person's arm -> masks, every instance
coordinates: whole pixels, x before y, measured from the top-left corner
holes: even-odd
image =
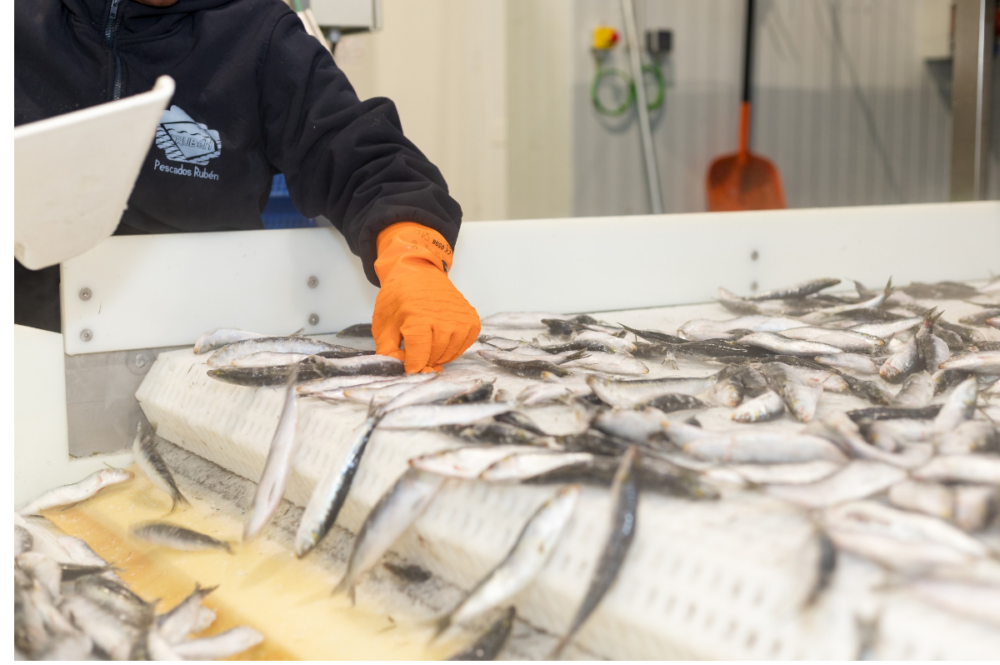
[[[299,19],[291,12],[279,19],[263,54],[260,69],[261,108],[268,158],[285,176],[291,198],[297,209],[307,216],[326,215],[345,237],[351,250],[360,256],[368,280],[381,287],[372,322],[379,353],[405,358],[407,372],[434,370],[463,353],[479,334],[479,316],[446,278],[461,221],[461,207],[450,196],[440,171],[404,136],[394,104],[384,97],[361,101],[328,52],[305,31]],[[407,352],[398,350],[402,338]]]

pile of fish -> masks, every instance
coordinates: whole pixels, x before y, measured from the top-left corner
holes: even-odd
[[[296,539],[296,554],[304,557],[334,526],[374,430],[438,430],[464,444],[410,460],[410,467],[373,508],[359,531],[340,590],[353,594],[356,585],[434,499],[445,478],[554,486],[552,495],[529,520],[508,554],[458,605],[439,619],[437,633],[493,612],[501,617],[484,636],[493,635],[513,619],[501,609],[542,571],[574,509],[581,483],[610,489],[609,532],[582,603],[551,657],[557,655],[593,612],[616,579],[634,536],[639,495],[652,492],[693,501],[713,500],[733,492],[761,492],[800,508],[816,526],[822,553],[809,604],[829,585],[840,551],[865,558],[900,576],[900,585],[949,610],[1000,627],[1000,548],[996,537],[1000,486],[1000,408],[990,404],[1000,378],[1000,283],[978,288],[962,283],[919,284],[873,291],[856,282],[857,295],[823,293],[841,280],[821,279],[743,298],[721,288],[719,303],[735,315],[725,320],[690,320],[675,330],[641,330],[584,316],[524,312],[496,314],[481,321],[487,333],[463,357],[482,364],[484,379],[404,374],[401,362],[374,353],[302,337],[266,337],[230,329],[212,331],[199,339],[194,352],[207,353],[212,378],[247,387],[285,385],[284,406],[243,536],[248,539],[260,532],[281,500],[295,447],[298,401],[304,399],[365,404],[370,411],[341,461],[325,472],[305,510]],[[587,414],[589,427],[572,435],[552,435],[537,425],[530,415],[535,406],[569,404]],[[919,300],[965,300],[981,310],[954,323]],[[532,380],[516,394],[494,388],[499,376]],[[357,325],[340,336],[367,336],[371,330]],[[702,368],[687,376],[680,365]]]
[[[116,575],[121,569],[108,564],[82,540],[68,535],[57,535],[39,512],[84,501],[107,487],[132,480],[132,471],[111,468],[99,470],[81,481],[51,490],[22,507],[15,515],[15,654],[18,659],[45,660],[214,660],[232,657],[260,643],[264,637],[251,627],[240,626],[210,637],[191,637],[210,627],[217,614],[201,603],[215,588],[196,587],[191,594],[169,611],[157,613],[157,601],[146,601],[135,593]],[[229,544],[180,526],[160,521],[134,525],[133,535],[148,542],[180,550],[230,549]],[[136,462],[158,488],[169,494],[175,505],[186,502],[147,430],[138,434],[134,446]]]

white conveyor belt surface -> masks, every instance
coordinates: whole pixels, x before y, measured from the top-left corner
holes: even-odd
[[[855,659],[865,643],[879,659],[983,659],[1000,655],[1000,630],[956,615],[886,586],[886,573],[872,563],[841,553],[832,585],[811,608],[800,609],[813,581],[818,553],[813,525],[801,510],[757,493],[732,490],[719,501],[694,502],[644,492],[640,499],[636,538],[616,583],[573,642],[587,650],[566,649],[565,656],[625,659]],[[281,388],[246,388],[225,384],[207,376],[206,357],[182,350],[161,354],[135,397],[161,437],[254,482],[260,477],[284,398]],[[491,485],[477,481],[449,480],[426,512],[394,548],[399,555],[468,590],[500,561],[533,511],[553,491],[550,487]],[[596,563],[608,529],[608,491],[586,486],[573,518],[552,558],[535,583],[515,598],[520,619],[558,636],[567,629]],[[341,455],[367,411],[363,405],[301,400],[298,447],[285,497],[303,507],[323,472]],[[405,469],[409,458],[461,444],[458,440],[436,432],[375,431],[337,524],[356,533],[369,510]],[[671,331],[692,318],[726,319],[734,316],[715,304],[604,313],[597,318],[637,327]],[[474,349],[444,369],[446,375],[498,377],[496,387],[516,395],[527,383],[477,359]],[[527,412],[541,425],[567,432],[586,427],[580,412],[568,407],[548,407]],[[871,406],[854,396],[825,394],[818,412]],[[714,373],[719,366],[681,360],[679,372],[653,366],[650,375]],[[717,406],[699,417],[706,428],[730,428],[729,409]],[[947,308],[952,321],[976,308],[970,304],[948,302]],[[358,589],[359,602],[365,602],[365,582]],[[874,629],[874,639],[863,638]]]

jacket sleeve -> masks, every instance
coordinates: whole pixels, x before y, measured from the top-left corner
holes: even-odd
[[[289,11],[279,18],[262,56],[259,80],[265,147],[270,162],[285,176],[292,203],[306,216],[326,215],[346,239],[351,251],[360,256],[368,279],[378,287],[378,278],[374,271],[377,235],[388,226],[401,221],[415,222],[436,230],[454,247],[458,235],[462,213],[459,204],[449,196],[447,185],[439,170],[404,135],[394,103],[385,97],[360,101],[349,82],[322,45],[305,31],[298,17]]]

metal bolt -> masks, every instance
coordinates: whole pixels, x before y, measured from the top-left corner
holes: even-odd
[[[80,334],[80,339],[84,342],[90,342],[93,336],[91,329],[83,329]]]
[[[318,325],[319,321],[319,316],[316,314],[310,314],[308,321],[309,325],[313,326]]]
[[[144,354],[141,353],[136,355],[133,361],[134,365],[138,368],[142,368],[146,366],[149,362],[149,358]]]
[[[92,293],[90,289],[84,286],[79,292],[79,298],[84,301],[90,300],[92,296]]]
[[[750,285],[750,288],[751,292],[755,292],[758,290],[758,286],[759,286],[757,281],[752,281]]]
[[[318,278],[314,276],[310,276],[307,281],[308,287],[313,289],[317,287],[319,283]]]
[[[753,250],[751,254],[751,260],[753,261],[757,261],[759,257],[759,254],[757,250]]]

